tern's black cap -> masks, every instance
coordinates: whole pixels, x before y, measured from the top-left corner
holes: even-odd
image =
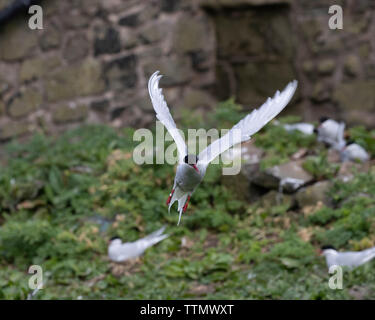
[[[328,120],[329,118],[325,116],[323,116],[319,118],[319,122],[322,123]]]
[[[110,238],[110,242],[111,241],[118,239],[121,239],[117,236],[113,236],[115,237]]]
[[[349,140],[346,142],[346,146],[351,145],[349,144],[353,144],[356,142],[353,140]]]
[[[330,245],[325,245],[321,247],[321,251],[322,250],[332,249],[337,251],[337,250],[334,246]]]
[[[190,165],[192,165],[197,164],[198,160],[198,157],[196,155],[188,154],[190,155],[186,155],[184,159],[184,162]]]

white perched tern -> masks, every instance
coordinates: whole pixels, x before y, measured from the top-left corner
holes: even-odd
[[[341,266],[345,266],[351,268],[357,267],[366,263],[373,259],[375,256],[375,247],[360,251],[356,251],[340,252],[336,250],[333,246],[322,246],[322,253],[325,257],[328,268],[334,265]]]
[[[112,261],[116,262],[120,262],[139,257],[139,256],[143,254],[145,250],[168,237],[169,236],[163,233],[166,227],[163,227],[158,230],[145,237],[133,242],[123,243],[120,238],[114,237],[110,239],[110,243],[108,249],[108,256]]]
[[[356,162],[357,161],[361,162],[365,162],[369,160],[370,156],[364,148],[356,143],[348,142],[346,146],[344,147],[340,153],[340,157],[343,162],[348,161]]]
[[[320,118],[320,124],[317,129],[318,141],[321,141],[327,144],[332,148],[336,150],[341,151],[345,147],[346,143],[344,138],[345,126],[345,122],[338,122],[334,120],[324,117]]]

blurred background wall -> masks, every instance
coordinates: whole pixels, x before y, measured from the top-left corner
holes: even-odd
[[[299,80],[298,94],[283,114],[297,114],[308,120],[317,120],[322,114],[375,128],[375,0],[343,0],[331,1],[313,0],[131,0],[41,0],[40,4],[44,11],[44,30],[32,30],[28,28],[29,15],[24,11],[12,16],[0,25],[0,141],[39,130],[54,134],[81,123],[108,123],[117,127],[126,126],[140,127],[149,125],[156,120],[147,93],[147,78],[157,69],[166,77],[161,82],[167,102],[178,119],[181,108],[203,113],[213,107],[217,102],[232,96],[249,111],[260,104],[269,96],[295,78]],[[328,26],[328,7],[333,4],[341,4],[344,11],[344,30],[330,30]],[[0,0],[0,10],[4,10],[15,1]]]

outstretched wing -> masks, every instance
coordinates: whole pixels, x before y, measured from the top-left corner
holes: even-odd
[[[166,128],[174,140],[177,146],[179,157],[180,162],[182,162],[184,157],[187,155],[187,147],[181,135],[178,130],[174,121],[170,113],[169,109],[162,93],[162,89],[159,86],[159,82],[162,76],[158,75],[160,71],[156,71],[150,78],[148,84],[148,88],[153,107],[156,113],[157,118]]]
[[[248,140],[271,120],[279,114],[292,98],[297,87],[297,81],[295,80],[288,84],[282,92],[277,91],[273,98],[268,98],[266,102],[258,109],[256,109],[240,121],[226,134],[221,138],[216,140],[201,152],[198,157],[200,162],[207,165],[219,155],[238,143]]]

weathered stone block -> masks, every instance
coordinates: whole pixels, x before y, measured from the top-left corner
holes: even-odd
[[[169,30],[170,30],[170,23],[164,22],[155,22],[157,23],[149,24],[144,28],[140,31],[139,36],[143,43],[148,44],[156,42],[165,39]]]
[[[318,72],[322,75],[328,75],[332,74],[335,69],[336,65],[335,60],[331,59],[324,59],[318,63]]]
[[[19,122],[8,122],[0,126],[0,141],[8,140],[15,137],[20,136],[27,133],[28,131],[28,124],[25,122],[21,122],[17,121]]]
[[[292,192],[312,181],[313,177],[302,168],[302,161],[292,161],[287,163],[269,168],[263,171],[258,171],[254,177],[253,183],[265,188],[274,189],[281,189],[286,192]]]
[[[126,49],[130,49],[135,47],[142,42],[141,41],[141,40],[136,32],[133,32],[126,29],[121,29],[120,32],[120,40],[123,48]]]
[[[61,40],[62,39],[61,32],[58,27],[53,24],[47,26],[42,35],[40,39],[40,45],[42,49],[42,50],[47,51],[51,49],[57,48],[60,46]]]
[[[152,59],[145,63],[144,68],[144,72],[146,79],[153,73],[157,70],[160,70],[160,73],[164,76],[161,81],[161,85],[166,86],[170,86],[182,84],[186,82],[191,78],[192,74],[191,66],[191,62],[189,58],[185,56],[177,56],[173,57],[165,57],[158,60]]]
[[[81,11],[85,14],[90,17],[93,17],[101,13],[102,7],[101,9],[100,5],[102,1],[100,0],[80,0],[80,3]]]
[[[331,188],[332,184],[330,181],[323,181],[315,183],[311,186],[310,186],[303,188],[297,192],[296,196],[296,200],[300,208],[301,207],[302,208],[306,206],[316,205],[319,201],[327,205],[331,204],[330,203],[329,197],[327,195],[328,190]]]
[[[350,76],[357,76],[360,72],[361,66],[360,61],[358,57],[354,55],[350,55],[346,58],[345,62],[344,67],[345,72]]]
[[[135,88],[138,79],[136,71],[137,61],[137,56],[132,54],[114,60],[108,63],[105,67],[105,75],[108,86],[113,90],[121,91],[127,88]]]
[[[61,105],[56,108],[52,113],[53,121],[58,124],[63,123],[69,122],[80,121],[86,118],[88,114],[88,107],[85,105]]]
[[[117,30],[113,28],[110,27],[103,30],[101,29],[103,28],[97,28],[96,39],[95,37],[94,44],[94,55],[97,56],[103,54],[111,54],[120,52],[121,48],[120,36]]]
[[[173,26],[172,35],[173,33],[172,51],[179,53],[191,52],[199,50],[206,48],[210,40],[207,36],[209,31],[207,21],[201,17],[196,18],[189,16],[184,16]]]
[[[318,82],[314,85],[311,97],[311,100],[315,102],[320,103],[329,100],[331,96],[331,90],[330,86],[325,83],[321,81],[319,82]]]
[[[307,60],[302,63],[302,68],[305,73],[310,76],[311,75],[313,74],[314,70],[314,62],[311,60]]]
[[[29,81],[29,80],[41,78],[47,75],[52,71],[61,65],[61,60],[56,56],[50,56],[52,57],[40,58],[35,58],[26,60],[22,63],[20,71],[20,80],[23,81]]]
[[[371,47],[369,43],[365,43],[361,45],[358,50],[359,52],[359,54],[361,58],[368,58],[370,54],[371,50]]]
[[[268,192],[268,193],[261,197],[260,201],[263,209],[269,210],[276,206],[282,205],[286,207],[286,210],[291,209],[289,208],[293,207],[295,201],[294,200],[292,195],[284,194],[278,192],[274,190],[272,190]]]
[[[77,65],[71,65],[64,69],[52,73],[47,77],[46,92],[48,101],[53,102],[73,98],[75,97],[99,94],[103,92],[105,88],[105,84],[101,76],[101,66],[100,62],[90,58]]]
[[[343,83],[337,86],[337,87],[334,91],[333,97],[334,99],[344,111],[356,110],[360,110],[375,111],[375,83],[374,79],[369,81],[355,81],[348,83]]]
[[[33,111],[37,110],[42,104],[43,100],[42,94],[38,90],[34,88],[29,88],[21,92],[14,98],[13,98],[8,107],[8,112],[10,116],[15,118],[22,117],[27,115]]]
[[[68,37],[67,44],[64,49],[63,54],[64,58],[68,60],[70,62],[80,60],[86,57],[89,51],[89,46],[90,46],[87,38],[85,34],[83,33],[78,33],[80,34],[75,34],[72,36]]]
[[[28,55],[36,48],[38,39],[37,35],[39,31],[29,29],[27,24],[22,21],[14,20],[7,24],[6,24],[0,32],[0,59],[3,59],[9,61],[21,59]]]
[[[79,28],[83,28],[88,26],[90,21],[89,22],[89,17],[86,16],[77,11],[74,11],[73,13],[61,15],[61,17],[63,24],[65,28],[74,28],[72,29]]]
[[[0,100],[0,116],[3,116],[5,112],[5,103],[4,102]]]

